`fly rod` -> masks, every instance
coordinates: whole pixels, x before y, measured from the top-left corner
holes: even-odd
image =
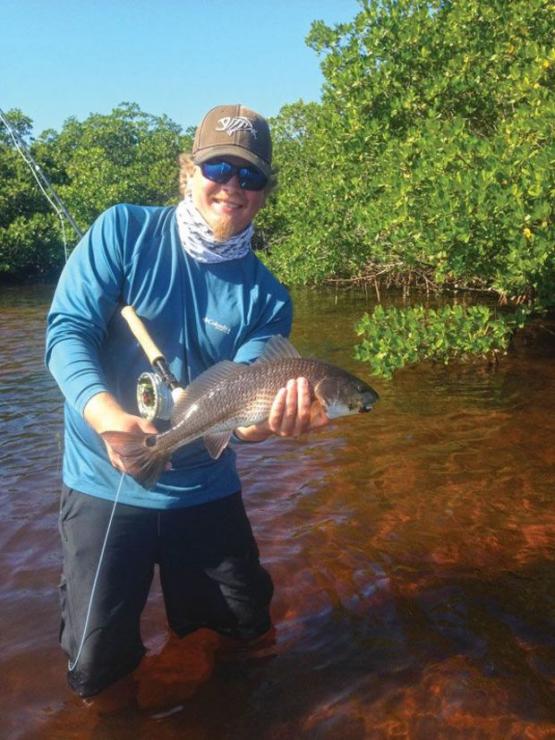
[[[64,217],[69,223],[78,239],[84,235],[61,199],[50,181],[32,155],[22,138],[17,131],[11,124],[0,108],[0,121],[4,126],[8,132],[16,149],[28,166],[40,189],[61,221],[64,244],[65,257],[67,262],[68,255],[65,236]]]

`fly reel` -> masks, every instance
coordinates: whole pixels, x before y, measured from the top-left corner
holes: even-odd
[[[142,321],[137,315],[133,307],[128,305],[122,308],[121,313],[126,322],[148,358],[155,372],[144,372],[138,377],[137,392],[137,403],[140,415],[149,421],[156,419],[163,420],[170,420],[175,400],[179,399],[184,390],[170,370],[167,360],[154,343]]]
[[[170,420],[174,404],[171,391],[158,373],[152,372],[144,372],[139,376],[137,384],[137,403],[140,415],[149,421],[156,419],[161,420]]]

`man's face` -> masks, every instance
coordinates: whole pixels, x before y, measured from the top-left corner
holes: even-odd
[[[217,241],[223,241],[240,232],[251,222],[265,203],[265,191],[251,191],[240,188],[237,176],[232,177],[227,183],[219,184],[211,181],[204,177],[200,168],[196,165],[191,180],[191,191],[194,204],[212,230]],[[225,160],[235,165],[248,165],[249,163],[238,158],[225,156]]]

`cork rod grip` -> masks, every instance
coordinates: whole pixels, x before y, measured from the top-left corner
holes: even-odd
[[[132,306],[129,305],[122,308],[121,313],[123,317],[126,321],[131,331],[144,351],[151,364],[154,364],[156,360],[163,358],[163,355],[151,338],[145,326],[142,321],[138,316]]]

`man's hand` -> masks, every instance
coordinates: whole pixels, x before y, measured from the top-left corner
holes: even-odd
[[[247,427],[241,427],[236,430],[237,436],[246,441],[262,441],[273,433],[279,436],[296,437],[301,434],[326,425],[329,421],[321,404],[317,401],[313,401],[309,383],[305,377],[288,380],[287,386],[279,390],[273,402],[268,420],[260,424]]]
[[[133,434],[157,434],[158,430],[152,423],[141,417],[130,414],[124,411],[114,397],[110,393],[102,392],[92,397],[85,406],[84,417],[91,427],[99,434],[109,431],[118,431]],[[125,473],[129,473],[122,459],[111,447],[108,443],[104,440],[110,462],[117,469]]]

